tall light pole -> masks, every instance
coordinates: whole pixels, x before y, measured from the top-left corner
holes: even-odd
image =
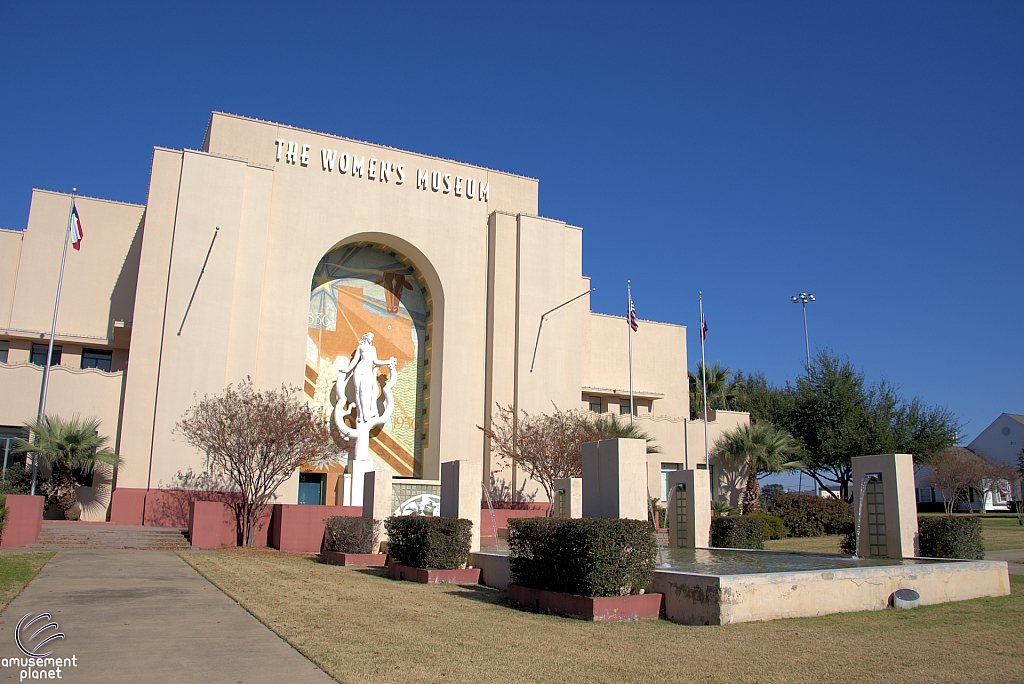
[[[795,304],[799,303],[802,304],[803,312],[803,318],[805,337],[806,361],[808,369],[810,366],[810,362],[809,341],[807,321],[806,308],[807,303],[816,301],[814,294],[805,293],[801,293],[791,297],[791,302]]]

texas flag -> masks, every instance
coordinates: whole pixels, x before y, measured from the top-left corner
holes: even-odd
[[[80,250],[83,234],[81,222],[73,200],[70,221],[70,236],[73,248],[76,250]]]

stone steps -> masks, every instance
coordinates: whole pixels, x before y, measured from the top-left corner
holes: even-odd
[[[191,545],[179,528],[170,528],[116,525],[85,524],[84,525],[44,523],[37,541],[26,548],[41,550],[72,549],[160,549],[181,550],[190,549]]]

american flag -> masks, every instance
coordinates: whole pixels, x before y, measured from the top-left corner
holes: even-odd
[[[83,234],[81,222],[73,200],[70,221],[70,228],[72,247],[76,250],[80,250]]]
[[[706,339],[708,328],[706,321],[701,313],[701,342],[703,343]]]
[[[630,298],[629,303],[628,322],[631,329],[635,332],[638,330],[638,320],[636,314],[634,304]]]

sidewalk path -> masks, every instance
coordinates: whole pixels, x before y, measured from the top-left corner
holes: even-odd
[[[15,643],[16,624],[27,613],[49,612],[67,638],[51,642],[43,650],[53,649],[52,657],[77,657],[78,668],[63,668],[61,681],[111,684],[157,682],[225,682],[229,684],[329,683],[333,680],[191,568],[172,551],[72,550],[59,551],[0,617],[0,657],[23,657]],[[0,682],[19,681],[19,669],[0,668]]]
[[[1013,550],[986,552],[985,557],[986,560],[1000,560],[1007,561],[1009,574],[1024,575],[1024,549]]]

